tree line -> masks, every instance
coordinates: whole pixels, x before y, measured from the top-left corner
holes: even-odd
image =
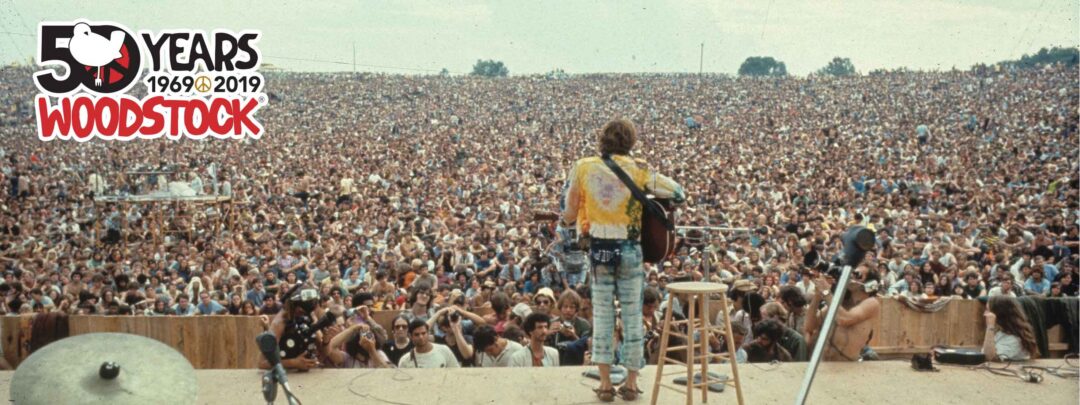
[[[1001,65],[1018,68],[1034,68],[1051,64],[1058,63],[1069,65],[1077,65],[1080,61],[1080,51],[1075,47],[1041,48],[1037,53],[1024,55],[1019,59],[999,62]],[[750,56],[743,61],[738,70],[738,76],[761,77],[779,77],[788,76],[785,63],[771,56]],[[814,73],[818,75],[825,75],[841,77],[859,74],[851,60],[846,57],[836,56],[825,65]],[[489,60],[477,60],[473,68],[472,75],[487,77],[506,77],[510,72],[502,61]],[[557,73],[566,75],[560,68],[549,75]],[[902,66],[898,71],[907,71]]]

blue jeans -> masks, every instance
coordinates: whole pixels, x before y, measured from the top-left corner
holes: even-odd
[[[645,366],[644,351],[644,333],[642,309],[643,295],[645,283],[645,272],[642,262],[642,250],[637,240],[618,241],[619,258],[606,264],[597,260],[595,244],[589,255],[593,265],[593,277],[591,286],[593,313],[593,333],[592,362],[599,364],[613,364],[615,360],[614,331],[616,321],[614,300],[617,298],[621,306],[622,334],[619,356],[624,367],[631,371],[639,370]]]

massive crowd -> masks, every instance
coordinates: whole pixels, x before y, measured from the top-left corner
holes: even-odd
[[[921,299],[1007,295],[1077,296],[1078,285],[1077,67],[1053,66],[1037,69],[889,73],[840,78],[818,76],[762,79],[688,75],[597,75],[499,78],[312,73],[267,73],[271,104],[257,114],[267,130],[262,139],[238,141],[41,142],[35,135],[30,67],[0,67],[0,180],[4,187],[0,209],[0,313],[55,312],[86,314],[179,315],[217,314],[272,315],[282,308],[282,295],[298,280],[316,285],[325,303],[367,308],[355,319],[326,330],[324,364],[423,366],[427,364],[528,365],[506,348],[542,341],[559,350],[540,364],[582,364],[587,358],[590,323],[588,275],[569,272],[553,254],[554,223],[536,219],[535,214],[557,211],[564,176],[575,159],[596,153],[596,131],[611,118],[629,117],[642,132],[635,156],[680,182],[690,199],[680,210],[680,224],[748,228],[747,232],[708,233],[682,246],[671,259],[650,268],[645,304],[647,328],[671,280],[706,279],[731,284],[751,322],[735,326],[741,336],[783,336],[786,327],[800,331],[796,315],[816,291],[805,270],[814,256],[827,259],[840,249],[839,234],[856,223],[875,231],[878,247],[863,262],[883,279],[882,294]],[[94,196],[144,194],[180,182],[201,194],[231,196],[231,203],[94,203]],[[426,321],[443,357],[402,360],[422,331],[415,320]],[[403,311],[387,332],[362,314],[386,310]],[[754,348],[749,357],[781,356]]]

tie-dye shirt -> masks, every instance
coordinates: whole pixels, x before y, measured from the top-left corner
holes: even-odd
[[[640,230],[642,206],[633,196],[628,188],[607,166],[599,156],[579,159],[570,171],[565,184],[562,219],[566,223],[575,223],[579,235],[587,234],[593,238],[606,239],[624,239],[635,240],[640,238]],[[647,168],[643,162],[624,155],[613,155],[613,159],[646,194],[652,194],[658,199],[668,199],[676,203],[685,202],[685,194],[681,186],[667,176],[658,174]]]

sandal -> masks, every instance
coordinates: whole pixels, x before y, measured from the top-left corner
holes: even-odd
[[[605,402],[613,402],[616,394],[616,390],[614,388],[610,388],[606,390],[603,390],[599,388],[595,388],[597,389],[593,389],[600,401]]]
[[[632,389],[625,385],[619,387],[618,394],[623,400],[628,401],[633,401],[637,399],[639,394],[644,393],[639,389]]]

